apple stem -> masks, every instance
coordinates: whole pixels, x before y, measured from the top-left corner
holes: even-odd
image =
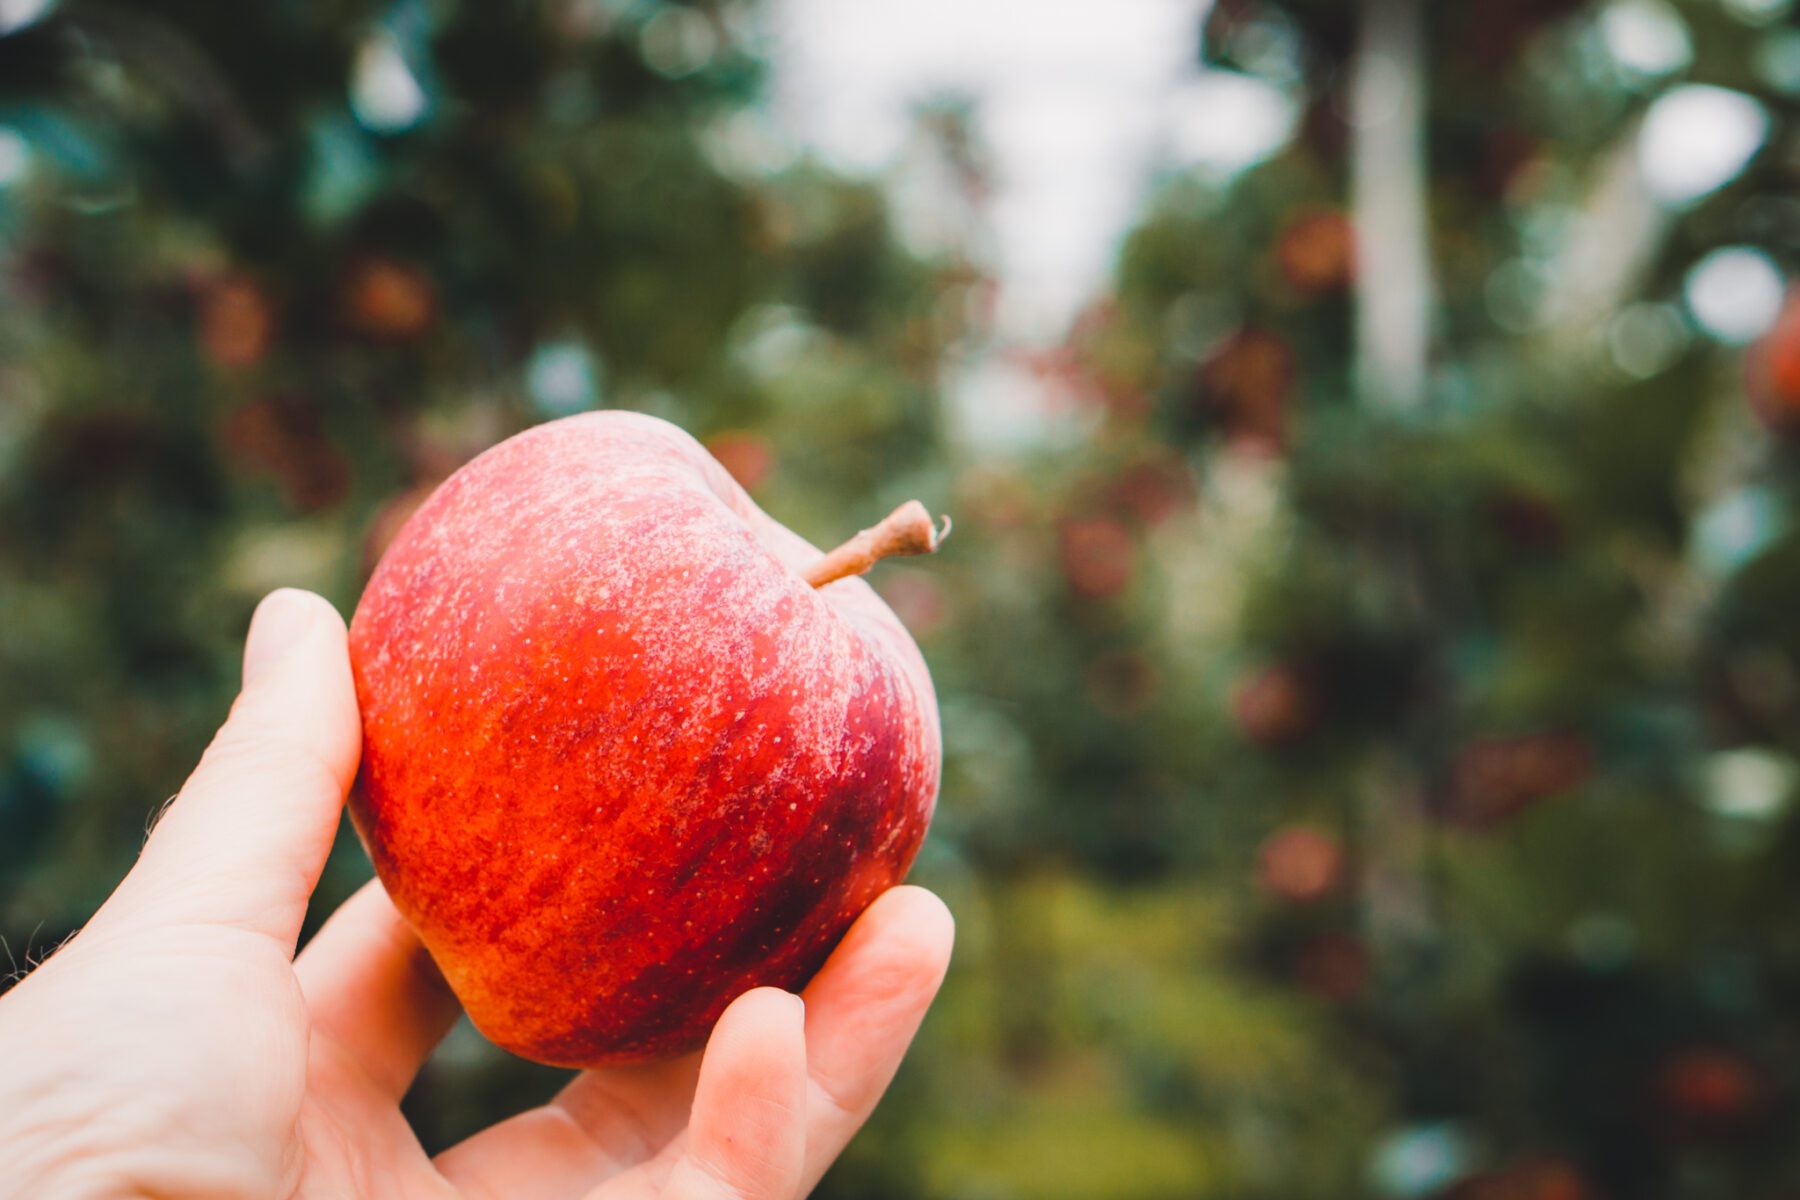
[[[876,562],[888,557],[933,553],[952,530],[950,519],[945,516],[941,530],[935,526],[928,512],[918,500],[910,500],[900,506],[874,527],[863,530],[827,553],[802,574],[809,585],[817,589],[842,578],[866,573]]]

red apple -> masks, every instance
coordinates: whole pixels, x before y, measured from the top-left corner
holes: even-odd
[[[1354,278],[1356,238],[1353,224],[1345,214],[1332,210],[1314,210],[1292,219],[1278,237],[1275,252],[1278,266],[1287,283],[1297,291],[1309,297],[1346,289]]]
[[[1548,1156],[1529,1159],[1473,1176],[1457,1184],[1444,1196],[1444,1200],[1594,1200],[1595,1194],[1583,1173],[1576,1165],[1560,1157]]]
[[[1441,811],[1447,820],[1472,829],[1488,828],[1544,800],[1578,788],[1593,771],[1593,748],[1582,734],[1564,731],[1542,731],[1511,737],[1478,738],[1465,745],[1452,763],[1449,793]]]
[[[774,473],[777,461],[774,449],[768,438],[758,433],[745,431],[728,431],[709,438],[704,444],[709,454],[720,463],[735,480],[748,491],[754,492]]]
[[[1079,517],[1065,520],[1059,528],[1059,554],[1064,575],[1071,589],[1083,597],[1098,599],[1114,595],[1125,589],[1131,581],[1137,560],[1137,548],[1128,530],[1119,522],[1109,517]]]
[[[352,328],[373,340],[397,343],[412,341],[428,333],[437,318],[437,296],[430,277],[416,267],[387,258],[373,257],[361,261],[351,269],[344,284],[342,301],[345,318]]]
[[[1223,340],[1202,364],[1199,374],[1199,406],[1219,422],[1232,445],[1253,453],[1278,454],[1288,444],[1290,417],[1297,374],[1295,352],[1279,335],[1254,327],[1242,327]]]
[[[1260,746],[1271,749],[1291,747],[1305,740],[1318,726],[1324,713],[1319,689],[1311,672],[1296,664],[1278,663],[1261,669],[1243,679],[1234,689],[1232,705],[1238,726],[1245,736]]]
[[[1753,1122],[1765,1103],[1765,1090],[1762,1078],[1755,1066],[1734,1051],[1702,1046],[1681,1050],[1664,1061],[1656,1076],[1656,1092],[1666,1117],[1682,1130],[1691,1133],[1724,1133]]]
[[[351,625],[351,655],[364,724],[363,767],[351,814],[383,882],[479,1028],[501,1047],[539,1061],[571,1067],[656,1058],[696,1047],[730,999],[759,984],[796,988],[809,978],[857,915],[905,874],[925,834],[939,785],[941,746],[933,685],[911,637],[866,583],[849,577],[821,585],[820,552],[763,513],[692,437],[655,418],[609,411],[544,424],[494,447],[452,475],[398,533],[372,577]],[[837,570],[866,570],[868,532],[826,558]]]
[[[1282,899],[1302,903],[1320,900],[1338,888],[1344,877],[1344,856],[1336,839],[1313,827],[1294,824],[1281,827],[1263,842],[1258,855],[1258,880],[1265,890]]]
[[[250,367],[261,361],[270,350],[276,333],[276,316],[268,295],[261,286],[247,277],[234,275],[217,280],[207,286],[200,299],[199,340],[207,355],[218,365],[226,367]]]
[[[1789,298],[1773,328],[1747,353],[1745,361],[1747,389],[1753,410],[1776,433],[1789,437],[1800,432],[1800,293]]]

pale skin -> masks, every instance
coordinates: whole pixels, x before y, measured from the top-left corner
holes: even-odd
[[[0,1195],[76,1198],[465,1197],[513,1200],[790,1200],[808,1193],[867,1117],[891,1079],[945,973],[953,925],[941,901],[917,887],[893,888],[866,912],[801,997],[767,987],[744,994],[723,1014],[702,1053],[666,1063],[582,1072],[548,1103],[491,1126],[435,1157],[427,1156],[399,1111],[400,1098],[459,1013],[454,999],[379,885],[371,882],[341,907],[295,958],[302,920],[329,851],[359,756],[360,731],[341,617],[319,597],[284,589],[260,605],[245,649],[243,691],[200,764],[152,832],[136,865],[82,932],[0,1000]]]

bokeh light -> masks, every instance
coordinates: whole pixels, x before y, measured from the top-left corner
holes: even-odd
[[[1773,325],[1782,308],[1788,287],[1783,273],[1767,253],[1751,247],[1724,247],[1710,253],[1691,268],[1684,286],[1686,304],[1701,328],[1719,340],[1734,345],[1745,345],[1761,336]]]
[[[1681,85],[1659,96],[1647,110],[1639,140],[1639,162],[1652,194],[1667,205],[1681,206],[1693,203],[1733,180],[1763,145],[1770,126],[1768,114],[1755,99],[1742,93],[1707,85]]]

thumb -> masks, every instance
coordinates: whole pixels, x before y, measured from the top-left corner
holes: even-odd
[[[336,831],[339,812],[356,771],[360,750],[360,722],[349,664],[345,623],[328,602],[310,593],[284,588],[265,597],[253,617],[244,656],[243,689],[198,766],[155,827],[135,867],[95,918],[95,924],[167,925],[202,924],[234,926],[262,933],[292,948]]]

